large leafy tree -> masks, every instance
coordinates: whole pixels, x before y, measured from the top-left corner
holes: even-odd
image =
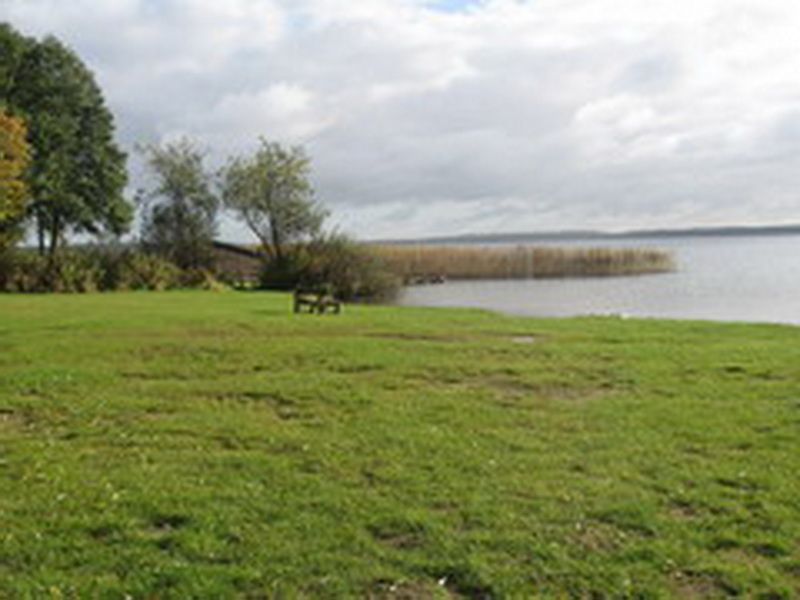
[[[28,140],[34,152],[28,178],[32,200],[28,211],[35,223],[41,251],[53,257],[69,232],[118,235],[126,231],[132,219],[132,206],[124,199],[123,191],[127,181],[126,158],[115,143],[113,118],[90,71],[74,52],[52,36],[39,41],[20,36],[8,24],[0,27],[0,100],[13,111],[24,116],[28,125]]]
[[[0,23],[0,103],[6,104],[15,85],[21,60],[26,51],[31,47],[34,41],[19,34],[8,23]]]
[[[216,224],[219,202],[212,189],[212,179],[205,169],[203,153],[188,138],[163,146],[148,146],[142,149],[154,180],[149,189],[142,192],[141,200],[144,205],[144,217],[142,241],[145,248],[167,258],[184,269],[209,268],[212,261],[212,244],[216,231]]]
[[[327,215],[326,211],[315,201],[309,178],[311,162],[301,147],[288,147],[262,139],[259,149],[252,156],[235,158],[223,169],[221,175],[224,202],[247,226],[259,240],[268,259],[281,263],[284,259],[287,245],[318,234]]]
[[[30,150],[26,138],[26,128],[22,119],[17,118],[0,111],[0,253],[18,240],[20,225],[24,217],[29,194],[28,188],[23,178],[30,160]]]

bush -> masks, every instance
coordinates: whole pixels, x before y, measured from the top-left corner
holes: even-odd
[[[7,292],[17,292],[32,293],[48,291],[50,286],[46,259],[32,252],[16,250],[6,250],[0,257],[0,290]]]
[[[54,262],[29,250],[8,251],[0,255],[0,291],[26,293],[45,292],[82,293],[98,291],[133,290],[163,290],[185,287],[204,289],[219,289],[223,286],[209,272],[200,270],[182,271],[172,263],[160,257],[122,246],[113,244],[70,249],[60,254]]]
[[[291,290],[298,286],[304,278],[304,273],[309,269],[309,255],[306,248],[302,246],[295,246],[288,250],[281,259],[272,258],[266,261],[260,277],[260,287],[273,290]]]
[[[382,261],[366,247],[340,234],[330,234],[304,245],[295,246],[288,252],[280,263],[273,261],[267,263],[262,280],[262,286],[272,289],[291,289],[298,286],[309,287],[329,287],[333,295],[342,300],[373,301],[387,300],[394,296],[400,285],[400,279],[388,271]]]
[[[119,280],[116,289],[121,290],[150,290],[159,291],[181,287],[181,270],[171,262],[155,255],[138,252],[130,252],[121,263]]]
[[[333,234],[313,242],[308,246],[309,258],[308,267],[303,275],[309,284],[326,283],[332,286],[335,295],[344,300],[367,300],[372,301],[387,300],[395,295],[400,285],[400,280],[388,270],[382,260],[367,247],[357,243],[342,234]]]
[[[72,250],[63,254],[54,262],[46,264],[45,271],[49,290],[54,292],[75,293],[82,293],[98,291],[103,275],[101,266],[92,254],[78,250]]]
[[[97,291],[101,277],[100,268],[93,262],[92,257],[77,251],[64,252],[56,261],[52,261],[29,250],[15,250],[4,254],[0,264],[0,290],[8,292],[31,293],[53,292],[78,293]]]
[[[214,273],[206,269],[199,268],[197,269],[190,269],[182,271],[179,279],[180,283],[180,287],[213,291],[222,291],[230,288],[229,286],[216,277]]]

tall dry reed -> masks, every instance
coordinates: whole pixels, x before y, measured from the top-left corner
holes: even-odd
[[[632,275],[669,272],[676,268],[671,254],[662,250],[643,248],[567,248],[526,246],[506,247],[425,245],[381,245],[374,248],[376,252],[390,269],[408,282],[421,278],[441,276],[453,279],[513,279]]]

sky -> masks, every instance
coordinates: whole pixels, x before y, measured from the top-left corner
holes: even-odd
[[[116,119],[119,143],[130,152],[134,187],[143,183],[141,161],[132,150],[139,143],[162,143],[187,135],[207,149],[209,168],[219,168],[229,156],[253,152],[260,138],[304,146],[311,157],[317,198],[331,210],[331,224],[362,239],[409,238],[470,233],[595,229],[668,228],[745,224],[800,223],[800,2],[789,0],[224,0],[0,0],[0,18],[28,35],[54,34],[75,49],[96,75]],[[231,241],[245,241],[244,228],[226,218],[221,235]]]

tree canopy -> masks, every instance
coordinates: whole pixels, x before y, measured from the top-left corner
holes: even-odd
[[[145,248],[170,260],[181,268],[192,269],[209,267],[211,260],[211,247],[216,231],[216,220],[219,207],[219,202],[212,189],[212,179],[205,169],[203,153],[187,138],[162,147],[153,145],[144,147],[143,152],[155,182],[150,189],[143,191],[140,197],[145,207],[142,240]]]
[[[283,259],[286,245],[316,235],[328,213],[314,200],[313,189],[309,180],[310,161],[301,147],[288,147],[262,139],[259,149],[252,156],[235,158],[222,171],[223,201],[260,241],[266,256],[280,263]]]
[[[103,233],[121,234],[126,231],[132,219],[132,206],[122,196],[127,181],[126,158],[115,143],[113,118],[90,71],[73,51],[52,36],[39,41],[22,36],[4,23],[0,28],[0,102],[13,112],[24,117],[28,125],[28,140],[33,150],[33,157],[27,180],[32,198],[28,213],[35,222],[42,252],[46,247],[52,257],[68,232]]]
[[[0,110],[0,252],[15,242],[18,236],[19,226],[24,217],[29,194],[29,190],[23,178],[30,161],[30,149],[26,139],[26,128],[22,119],[11,116]]]

